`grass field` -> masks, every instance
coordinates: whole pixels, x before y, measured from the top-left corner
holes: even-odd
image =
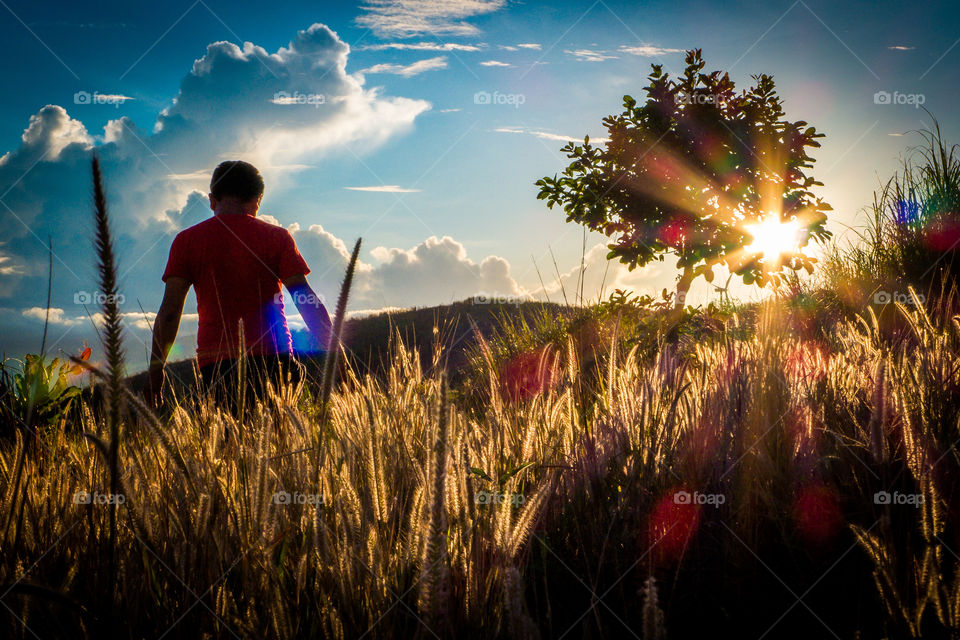
[[[102,394],[71,393],[52,369],[43,374],[44,403],[18,404],[33,391],[4,371],[3,436],[0,455],[0,627],[8,638],[314,638],[533,638],[680,638],[709,633],[734,637],[957,638],[960,634],[960,428],[960,323],[950,260],[911,276],[921,248],[895,219],[903,176],[879,196],[864,243],[829,253],[815,282],[793,282],[759,305],[730,303],[676,311],[669,305],[619,294],[595,307],[531,306],[510,314],[463,303],[395,332],[384,317],[356,325],[355,349],[302,385],[283,385],[235,415],[182,388],[155,412],[125,388],[119,313],[105,307],[104,370],[87,374]],[[101,291],[113,293],[113,257],[104,203],[97,201]],[[942,209],[945,193],[960,194],[958,162],[952,156],[945,170],[924,201]],[[335,315],[342,320],[348,298],[343,294]]]
[[[756,310],[756,323],[739,331],[733,311],[696,340],[665,343],[648,356],[617,332],[626,309],[584,323],[565,342],[518,359],[496,337],[478,342],[471,388],[449,389],[440,365],[427,374],[415,354],[397,342],[384,376],[361,375],[349,365],[325,416],[309,388],[281,388],[241,422],[205,402],[184,399],[158,421],[134,414],[124,419],[118,459],[122,504],[116,507],[116,543],[110,558],[109,468],[82,431],[107,436],[85,407],[80,425],[59,424],[30,438],[18,432],[1,450],[5,623],[9,637],[30,637],[21,621],[43,637],[94,636],[113,628],[119,636],[224,637],[534,637],[622,637],[637,628],[648,638],[727,628],[779,637],[801,631],[814,637],[892,634],[951,637],[960,622],[956,501],[959,327],[902,304],[883,311],[900,321],[888,332],[872,317],[831,327],[822,337],[797,332],[788,303],[772,302]]]

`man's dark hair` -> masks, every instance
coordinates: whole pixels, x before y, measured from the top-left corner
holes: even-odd
[[[239,160],[221,162],[215,169],[211,180],[210,191],[214,198],[219,200],[229,197],[233,197],[245,202],[258,199],[264,193],[264,181],[257,168],[246,162]]]

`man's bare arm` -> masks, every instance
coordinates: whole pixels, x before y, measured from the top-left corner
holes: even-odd
[[[325,350],[330,347],[331,323],[329,315],[324,305],[308,283],[304,275],[299,275],[286,279],[283,283],[294,301],[309,330],[314,336],[321,347]]]
[[[148,376],[148,395],[152,394],[154,399],[159,395],[163,380],[163,369],[168,355],[177,335],[186,297],[190,287],[189,281],[185,279],[176,277],[171,277],[167,279],[163,298],[155,319],[153,330],[153,341],[152,352]]]

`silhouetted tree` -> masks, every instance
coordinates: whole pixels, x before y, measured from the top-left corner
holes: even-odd
[[[661,65],[653,65],[642,105],[629,95],[623,98],[624,112],[602,120],[610,135],[605,145],[569,143],[562,149],[572,161],[559,177],[538,179],[539,199],[545,199],[550,208],[561,204],[569,220],[611,237],[609,259],[617,258],[631,269],[672,254],[678,256],[677,267],[682,270],[677,287],[677,307],[681,306],[692,281],[699,275],[712,282],[714,266],[725,265],[747,284],[778,281],[786,268],[812,272],[814,260],[801,252],[811,238],[822,243],[831,235],[824,227],[829,206],[809,190],[821,183],[805,173],[814,163],[806,148],[819,146],[820,133],[804,121],[787,121],[771,75],[753,76],[754,86],[737,94],[728,73],[703,73],[704,63],[700,50],[687,51],[685,73],[677,80],[664,73]],[[748,226],[773,219],[796,226],[797,237],[792,250],[771,257],[743,249],[754,240]]]

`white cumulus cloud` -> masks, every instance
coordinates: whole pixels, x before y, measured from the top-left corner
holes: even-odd
[[[488,255],[478,262],[470,257],[465,247],[453,238],[432,236],[410,249],[378,246],[369,251],[375,262],[358,261],[351,301],[351,307],[373,309],[388,307],[442,304],[480,294],[518,295],[522,290],[511,274],[510,264],[500,256]],[[317,224],[305,229],[293,225],[288,227],[297,243],[299,250],[313,270],[308,278],[316,290],[331,299],[335,299],[352,247]]]
[[[321,163],[328,152],[349,146],[360,155],[411,129],[417,117],[431,107],[425,100],[386,96],[364,86],[363,75],[346,72],[349,47],[328,27],[318,24],[298,32],[288,45],[271,52],[253,43],[215,42],[209,45],[182,80],[169,106],[159,113],[153,128],[142,129],[126,116],[110,120],[99,137],[60,105],[46,105],[29,119],[18,146],[0,155],[0,291],[0,349],[12,354],[35,348],[43,325],[31,308],[46,308],[49,241],[54,255],[52,304],[55,323],[95,342],[96,338],[71,310],[76,292],[95,290],[95,255],[92,244],[90,161],[93,150],[100,157],[111,214],[111,223],[118,256],[121,291],[127,295],[122,311],[141,315],[138,308],[155,309],[163,289],[160,277],[174,233],[211,215],[205,195],[211,171],[223,159],[242,158],[259,166],[268,184],[279,190],[290,172]],[[298,99],[279,105],[274,99],[285,94]],[[79,116],[84,105],[67,106]]]

